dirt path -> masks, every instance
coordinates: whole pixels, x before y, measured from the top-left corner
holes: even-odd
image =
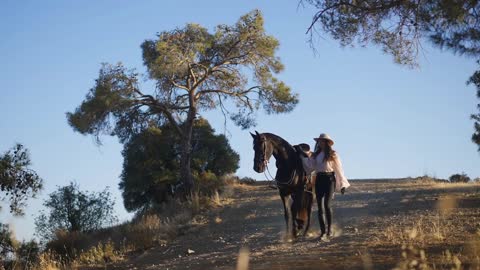
[[[448,194],[456,196],[455,213],[463,214],[447,218],[455,229],[461,226],[461,231],[454,232],[447,238],[424,246],[430,251],[432,258],[439,257],[444,247],[448,247],[452,250],[458,249],[467,239],[466,232],[473,234],[480,226],[480,185],[446,185],[435,183],[425,184],[391,180],[389,181],[354,181],[348,193],[343,196],[337,194],[334,203],[334,216],[336,236],[329,241],[319,241],[316,235],[318,228],[316,206],[312,217],[313,223],[311,227],[312,236],[299,239],[293,243],[288,243],[282,240],[285,227],[282,207],[276,190],[269,189],[264,185],[236,187],[232,203],[209,214],[204,225],[199,225],[164,247],[153,248],[113,268],[116,269],[235,269],[240,248],[244,247],[248,248],[250,269],[365,269],[375,265],[374,269],[392,269],[400,259],[401,245],[395,242],[395,231],[403,232],[401,226],[412,220],[416,222],[421,218],[427,227],[427,217],[434,213],[440,199]],[[187,255],[187,249],[194,250],[193,254]]]

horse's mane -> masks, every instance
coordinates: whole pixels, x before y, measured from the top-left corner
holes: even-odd
[[[263,135],[265,135],[279,144],[283,146],[287,149],[294,153],[296,152],[295,148],[287,141],[281,137],[275,134],[271,133],[263,133]]]
[[[294,176],[296,171],[297,173],[300,167],[303,171],[303,166],[301,165],[301,161],[295,149],[291,144],[281,137],[277,135],[270,133],[262,133],[266,138],[270,140],[282,151],[286,151],[287,157],[286,164],[288,164],[287,167],[282,166],[282,170],[277,162],[277,174],[275,178],[277,179],[277,184],[286,181],[280,181],[277,177],[281,176],[281,178],[286,178],[288,181],[293,180],[292,172]],[[295,180],[293,185],[297,185],[296,183],[300,182],[304,179],[299,179],[296,177],[297,180]]]

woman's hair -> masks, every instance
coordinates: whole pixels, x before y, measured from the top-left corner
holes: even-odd
[[[325,144],[325,149],[320,149],[318,143],[319,145],[318,140],[315,146],[314,157],[316,158],[323,150],[324,154],[324,161],[331,161],[335,158],[336,154],[336,151],[332,148],[330,144],[326,143]]]

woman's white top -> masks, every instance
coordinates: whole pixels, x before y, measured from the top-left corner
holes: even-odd
[[[347,179],[344,174],[342,164],[337,152],[337,154],[332,160],[324,161],[324,152],[320,152],[315,159],[313,156],[309,157],[302,157],[302,162],[305,170],[307,174],[311,174],[313,172],[334,172],[335,174],[336,186],[336,190],[339,191],[343,188],[348,188],[350,185]]]

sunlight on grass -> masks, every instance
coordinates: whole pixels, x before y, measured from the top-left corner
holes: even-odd
[[[249,260],[250,252],[248,248],[244,247],[242,247],[239,252],[237,263],[236,270],[248,270],[249,266]]]

